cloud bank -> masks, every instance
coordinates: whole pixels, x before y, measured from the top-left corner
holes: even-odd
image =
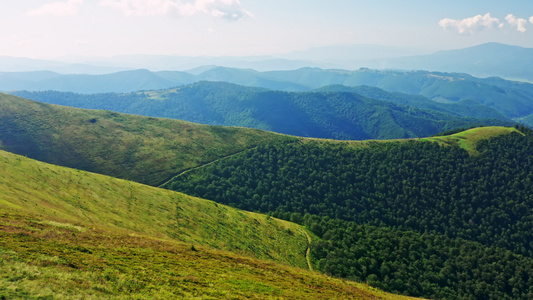
[[[460,20],[446,18],[439,21],[439,25],[446,31],[456,31],[461,34],[473,34],[477,32],[481,31],[487,28],[492,28],[497,27],[501,28],[502,24],[498,18],[492,17],[490,13],[483,15],[477,15],[473,17]]]
[[[494,17],[492,17],[490,13],[483,15],[478,15],[470,18],[460,19],[459,20],[446,18],[439,21],[439,25],[446,31],[455,31],[461,34],[469,34],[471,35],[486,29],[494,28],[501,29],[505,27],[506,23]],[[527,31],[528,20],[523,18],[519,18],[512,14],[508,14],[505,19],[510,27],[522,33]],[[533,24],[533,16],[528,19]]]
[[[27,13],[28,16],[47,16],[64,17],[73,16],[77,15],[79,8],[83,3],[83,0],[69,0],[65,2],[60,1],[42,5],[42,6],[36,9],[32,10]]]
[[[526,27],[525,27],[528,22],[527,20],[522,18],[518,18],[512,14],[508,14],[505,18],[510,25],[520,32],[525,32],[527,31]]]
[[[253,15],[243,7],[239,0],[197,0],[190,2],[184,2],[180,0],[101,0],[100,5],[120,10],[127,16],[155,16],[159,15],[176,16],[190,16],[200,14],[231,20],[237,20],[247,16]]]

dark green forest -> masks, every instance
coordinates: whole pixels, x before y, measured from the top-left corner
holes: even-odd
[[[457,128],[483,125],[512,126],[513,122],[495,111],[479,104],[439,104],[423,97],[381,92],[368,93],[368,97],[352,92],[343,91],[285,92],[240,86],[223,82],[200,82],[198,83],[167,90],[138,92],[125,94],[108,93],[92,95],[50,91],[38,92],[17,92],[13,94],[30,99],[47,103],[92,109],[103,109],[125,113],[184,120],[202,124],[247,127],[298,136],[348,140],[405,138],[429,136],[443,131]],[[371,99],[372,95],[381,96],[382,100]]]
[[[378,227],[325,218],[315,218],[307,216],[304,225],[325,228],[322,241],[312,244],[312,253],[318,270],[330,275],[366,282],[376,287],[396,293],[436,299],[530,299],[533,295],[533,259],[496,246],[488,246],[459,238],[450,238],[444,235],[397,230],[389,227]]]
[[[533,136],[529,129],[521,127],[526,135],[517,132],[482,141],[477,146],[477,155],[472,155],[457,146],[443,146],[429,141],[366,142],[366,147],[355,148],[346,142],[331,143],[318,141],[277,144],[258,147],[175,178],[165,187],[248,210],[259,211],[303,224],[324,240],[313,245],[313,256],[319,269],[334,276],[364,281],[386,290],[422,297],[449,299],[526,299],[532,296],[533,247]]]

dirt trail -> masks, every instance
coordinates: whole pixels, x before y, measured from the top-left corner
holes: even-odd
[[[310,246],[312,241],[311,238],[307,232],[303,229],[302,228],[302,232],[306,235],[308,242],[306,254],[306,258],[308,266],[310,271],[314,271],[313,270],[310,258],[310,250],[311,252]]]
[[[256,148],[254,147],[255,148],[251,148],[240,151],[239,152],[224,156],[217,159],[208,163],[204,164],[191,168],[187,169],[176,175],[172,177],[168,180],[157,186],[160,188],[162,187],[176,178],[181,176],[187,173],[200,168],[208,166],[217,162],[223,159],[225,159],[242,153],[248,150]]]

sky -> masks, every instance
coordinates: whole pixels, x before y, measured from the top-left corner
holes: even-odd
[[[0,56],[9,56],[54,59],[78,56],[101,57],[135,54],[200,56],[247,56],[270,55],[333,45],[371,44],[421,49],[432,51],[464,48],[488,42],[496,42],[533,48],[533,0],[448,0],[444,1],[422,0],[187,0],[30,0],[16,1],[0,0]]]

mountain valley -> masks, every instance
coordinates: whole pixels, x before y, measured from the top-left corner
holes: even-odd
[[[73,108],[42,103],[2,94],[0,147],[4,150],[48,162],[144,183],[153,187],[43,163],[5,152],[2,166],[3,245],[3,259],[12,267],[5,278],[24,289],[3,291],[8,296],[38,293],[31,284],[50,277],[65,276],[72,278],[43,292],[57,288],[87,295],[120,295],[131,292],[137,297],[170,295],[244,298],[253,295],[282,295],[286,298],[301,298],[305,292],[312,298],[351,298],[395,297],[348,281],[336,281],[315,273],[302,274],[309,267],[329,275],[366,283],[392,293],[429,298],[497,297],[503,299],[526,298],[533,283],[533,260],[529,243],[531,230],[532,134],[528,127],[482,127],[447,135],[412,139],[345,141],[288,136],[254,129],[200,125],[182,121]],[[315,288],[305,291],[293,286],[289,287],[270,277],[262,279],[251,274],[279,274],[277,270],[290,270],[270,262],[293,266],[303,282],[316,281]],[[227,264],[236,259],[252,273],[232,272],[232,279],[221,285],[212,275],[235,269]],[[152,276],[163,264],[155,257],[164,258],[177,269],[156,277]],[[43,256],[31,255],[31,248],[20,248],[28,242],[47,251]],[[73,282],[83,279],[93,283],[93,288],[73,287]],[[112,239],[100,247],[90,241]],[[171,258],[170,253],[184,253],[182,258]],[[72,255],[83,252],[82,261]],[[126,269],[118,259],[129,262]],[[145,270],[141,277],[133,270]],[[116,253],[105,259],[104,252]],[[236,208],[264,214],[247,213]]]
[[[0,121],[0,299],[415,299],[532,299],[533,293],[533,85],[529,81],[529,48],[490,43],[464,49],[450,50],[419,56],[406,56],[406,49],[383,47],[327,47],[295,52],[284,57],[219,57],[187,59],[182,57],[130,55],[74,65],[52,61],[0,57],[0,64],[7,62],[0,79]],[[202,62],[214,65],[199,65],[186,71],[169,70],[170,66]],[[358,64],[364,62],[368,65],[350,69],[333,68],[337,65]],[[367,60],[356,60],[362,53],[336,54],[355,50],[368,52]],[[391,68],[369,69],[373,63]],[[159,66],[155,71],[135,67]],[[379,55],[396,52],[389,60]],[[11,72],[10,67],[33,71]],[[79,70],[63,75],[60,70]]]

